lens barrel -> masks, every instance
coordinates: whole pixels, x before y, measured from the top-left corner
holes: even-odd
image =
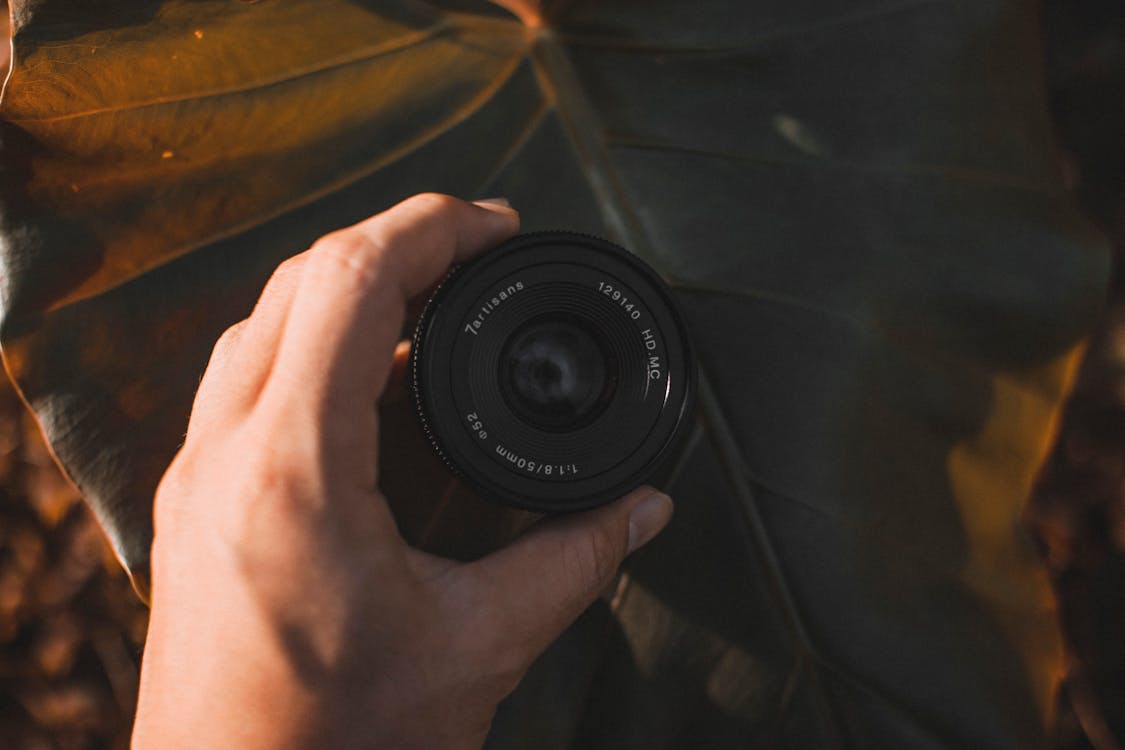
[[[522,235],[451,271],[428,302],[416,329],[411,358],[411,378],[420,424],[437,453],[451,470],[486,498],[541,512],[576,511],[610,501],[650,478],[672,455],[691,413],[696,385],[696,366],[687,331],[669,289],[652,269],[617,245],[595,237],[567,232],[542,232]]]

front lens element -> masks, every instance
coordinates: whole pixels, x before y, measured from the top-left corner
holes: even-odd
[[[589,328],[576,320],[541,317],[524,325],[511,336],[501,356],[500,391],[509,407],[529,426],[550,431],[573,430],[589,424],[601,414],[612,397],[617,379],[616,366]]]

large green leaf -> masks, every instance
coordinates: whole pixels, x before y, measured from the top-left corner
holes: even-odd
[[[193,390],[218,332],[245,314],[272,267],[322,234],[420,190],[511,196],[529,229],[560,227],[610,235],[653,263],[677,289],[699,346],[704,381],[697,428],[670,482],[679,514],[663,538],[630,561],[612,597],[591,610],[542,659],[496,718],[495,747],[1027,748],[1043,744],[1059,647],[1048,591],[1017,518],[1102,294],[1107,259],[1057,188],[1043,100],[1036,8],[1016,0],[576,1],[551,10],[509,0],[527,23],[483,2],[147,0],[128,3],[15,0],[14,68],[3,98],[3,329],[4,360],[66,469],[99,513],[124,561],[143,578],[150,535],[150,495],[183,432]],[[432,473],[399,510],[411,539],[462,555],[486,550],[523,522],[451,490],[436,504],[446,479]],[[402,496],[390,467],[420,462],[410,421],[388,415],[390,494]]]

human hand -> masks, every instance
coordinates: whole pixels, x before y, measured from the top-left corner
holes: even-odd
[[[607,587],[625,555],[651,539],[670,519],[669,498],[645,487],[599,509],[538,524],[505,548],[472,563],[456,563],[405,545],[378,487],[376,403],[387,384],[408,300],[429,287],[448,267],[517,233],[518,214],[506,206],[466,203],[446,196],[421,195],[323,239],[277,268],[250,317],[228,330],[217,343],[195,401],[185,442],[156,491],[152,610],[134,734],[135,748],[476,748],[483,743],[498,702],[513,690],[534,659]]]

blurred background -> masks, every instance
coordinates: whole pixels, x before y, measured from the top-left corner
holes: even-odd
[[[1075,392],[1069,401],[1054,452],[1042,470],[1039,483],[1024,516],[1037,539],[1057,594],[1058,610],[1068,650],[1067,674],[1058,695],[1059,720],[1055,747],[1070,749],[1122,750],[1125,746],[1125,274],[1122,261],[1125,253],[1125,4],[1118,0],[1048,0],[1044,3],[1048,85],[1067,186],[1111,240],[1115,256],[1115,271],[1104,316],[1094,336]]]
[[[1053,745],[1060,750],[1125,750],[1125,280],[1121,260],[1125,250],[1125,4],[1119,0],[1045,0],[1044,14],[1050,96],[1067,187],[1114,243],[1116,269],[1105,316],[1091,343],[1079,384],[1068,405],[1058,440],[1024,516],[1037,541],[1054,584],[1068,653],[1065,676],[1058,693],[1058,723]],[[81,498],[57,471],[32,418],[0,372],[0,748],[45,749],[126,748],[137,691],[137,675],[148,617]],[[7,7],[0,1],[0,38],[7,38]],[[6,68],[6,49],[0,49],[0,69]]]

